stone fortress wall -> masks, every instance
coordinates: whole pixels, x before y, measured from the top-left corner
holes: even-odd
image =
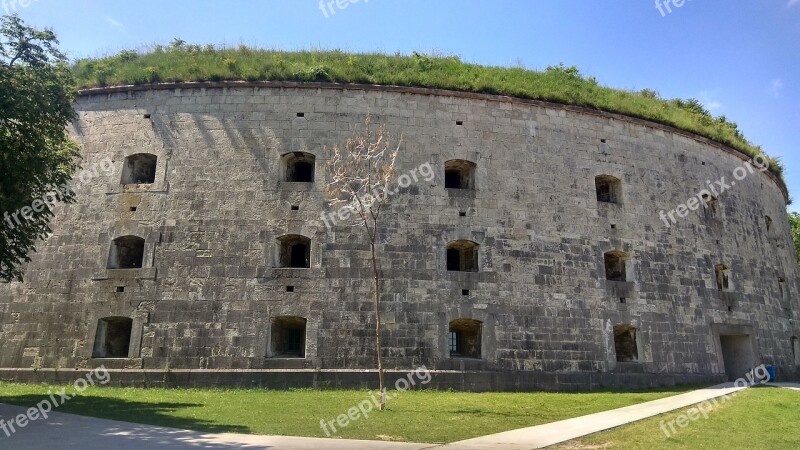
[[[344,221],[327,226],[321,216],[332,212],[320,187],[326,182],[324,147],[343,142],[367,115],[403,137],[398,174],[407,174],[428,163],[433,175],[401,190],[386,213],[380,235],[385,286],[382,298],[386,368],[404,371],[424,365],[435,372],[435,385],[471,389],[563,389],[605,386],[645,386],[737,378],[759,363],[775,364],[782,379],[797,377],[800,360],[800,281],[786,215],[786,188],[772,175],[753,170],[725,192],[704,199],[712,207],[667,214],[722,176],[728,184],[750,158],[699,136],[646,121],[575,107],[487,95],[412,88],[277,82],[252,83],[190,83],[84,91],[78,100],[73,135],[83,148],[84,166],[111,158],[116,169],[77,186],[78,202],[58,208],[52,236],[39,246],[22,283],[0,284],[0,379],[57,378],[72,368],[112,367],[119,383],[291,385],[360,384],[374,378],[363,370],[375,367],[374,326],[369,248],[361,230]],[[286,181],[307,176],[311,169],[314,182]]]

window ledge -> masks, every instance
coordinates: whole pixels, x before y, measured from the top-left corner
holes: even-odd
[[[317,278],[325,275],[325,270],[317,267],[304,268],[271,267],[272,277],[279,278],[303,278],[308,279]]]
[[[113,195],[125,193],[168,193],[169,185],[166,181],[157,181],[151,184],[131,184],[123,185],[119,183],[109,183],[106,190],[106,195]]]
[[[308,192],[313,191],[315,186],[315,182],[297,182],[279,181],[278,184],[279,189],[283,191],[299,191]]]
[[[152,280],[156,279],[157,273],[157,268],[153,267],[147,268],[123,269],[104,269],[97,272],[92,278],[93,281],[98,281],[112,279],[143,279]]]
[[[449,197],[466,198],[470,198],[474,199],[476,196],[476,190],[471,188],[466,189],[460,188],[444,188]]]

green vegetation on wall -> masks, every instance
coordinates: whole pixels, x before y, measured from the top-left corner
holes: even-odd
[[[798,264],[800,265],[800,214],[796,213],[790,213],[788,214],[791,230],[791,234],[794,241],[797,257]]]
[[[752,156],[763,154],[761,148],[748,142],[735,124],[723,116],[713,117],[698,100],[662,99],[653,89],[634,92],[601,86],[594,77],[583,76],[576,67],[552,66],[541,72],[518,68],[490,67],[465,63],[455,56],[437,57],[414,53],[410,56],[397,54],[351,54],[340,51],[300,51],[288,52],[244,47],[232,48],[192,45],[176,38],[169,47],[156,46],[145,52],[123,51],[114,56],[76,61],[73,69],[79,88],[186,81],[282,81],[356,83],[434,88],[470,92],[504,95],[586,107],[640,118],[696,133]],[[777,176],[783,174],[780,161],[770,160],[770,168]]]

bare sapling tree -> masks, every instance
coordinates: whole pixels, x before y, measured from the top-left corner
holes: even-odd
[[[328,182],[325,186],[325,193],[329,197],[331,205],[340,205],[338,219],[351,221],[353,227],[361,227],[366,234],[370,245],[373,282],[373,297],[376,319],[376,341],[377,367],[381,397],[380,410],[385,410],[386,395],[384,383],[384,372],[382,359],[381,296],[381,272],[378,254],[378,230],[382,212],[390,200],[392,192],[390,186],[396,178],[396,160],[402,138],[395,139],[387,130],[385,124],[373,125],[369,113],[365,119],[363,130],[355,130],[352,136],[341,146],[337,144],[330,148],[326,147]]]

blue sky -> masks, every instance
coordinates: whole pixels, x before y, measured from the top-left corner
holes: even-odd
[[[687,0],[679,7],[680,0],[658,0],[671,6],[658,9],[654,0],[620,1],[560,0],[477,1],[437,0],[378,0],[338,1],[347,8],[320,6],[319,0],[247,1],[165,0],[118,1],[5,0],[0,10],[14,1],[19,15],[31,25],[52,27],[70,57],[97,56],[156,43],[167,43],[177,36],[191,43],[244,44],[283,49],[314,48],[408,53],[418,51],[460,55],[464,61],[490,65],[523,65],[537,70],[561,62],[579,67],[583,73],[595,76],[602,84],[627,89],[655,88],[663,97],[699,98],[715,115],[724,115],[736,122],[750,140],[784,161],[791,193],[799,200],[789,209],[800,212],[800,53],[800,0]]]

